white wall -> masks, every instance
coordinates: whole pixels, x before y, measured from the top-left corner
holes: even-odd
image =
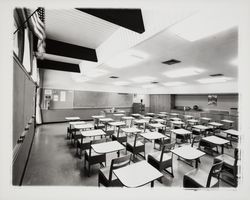
[[[145,107],[149,107],[150,99],[149,94],[136,94],[135,96],[134,94],[133,102],[136,103],[140,103],[142,98],[143,101],[143,104],[145,104]]]

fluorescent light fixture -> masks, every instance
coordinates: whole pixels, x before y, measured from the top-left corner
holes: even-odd
[[[118,69],[132,66],[139,63],[143,61],[147,56],[141,52],[137,51],[131,51],[131,50],[129,51],[121,54],[112,59],[105,63],[107,65],[112,68],[118,68]]]
[[[232,12],[225,12],[209,10],[210,11],[201,11],[187,18],[170,28],[170,31],[183,38],[189,41],[195,41],[215,34],[233,27],[237,26],[238,22],[238,18],[237,15]]]
[[[148,89],[149,88],[153,88],[157,86],[158,85],[152,84],[145,84],[147,85],[142,85],[142,88]]]
[[[218,83],[225,82],[233,79],[230,77],[210,77],[212,78],[208,78],[198,79],[197,82],[202,83]]]
[[[103,76],[109,73],[109,71],[101,69],[88,69],[84,70],[83,68],[83,74],[88,77],[93,78],[94,78],[98,77]]]
[[[165,86],[178,86],[183,85],[186,83],[184,82],[167,82],[162,84]]]
[[[175,78],[189,76],[197,75],[205,71],[203,70],[205,69],[203,69],[192,67],[188,68],[186,68],[171,70],[167,71],[163,73],[164,75],[170,78]]]
[[[119,86],[123,86],[131,84],[129,83],[131,82],[123,81],[116,81],[118,82],[114,82],[113,84]]]
[[[234,59],[230,62],[232,65],[238,66],[238,59],[236,58]]]
[[[86,82],[90,80],[91,80],[91,79],[85,76],[75,76],[77,77],[73,77],[73,79],[74,81],[79,83]]]
[[[156,78],[155,77],[147,76],[142,76],[138,77],[135,77],[131,79],[133,82],[140,83],[151,82],[156,80]]]

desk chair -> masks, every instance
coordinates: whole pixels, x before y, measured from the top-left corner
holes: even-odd
[[[123,186],[121,182],[117,179],[117,177],[113,175],[113,170],[123,167],[124,167],[130,164],[131,156],[131,154],[130,154],[123,157],[119,157],[114,159],[112,159],[110,167],[106,167],[99,170],[98,175],[98,185],[100,188],[100,184],[101,184],[107,187],[112,186]]]
[[[116,140],[120,143],[123,144],[123,143],[127,143],[127,135],[125,133],[121,133],[120,128],[119,128],[116,134],[115,132],[112,136],[112,139],[113,141]]]
[[[109,138],[107,137],[112,138],[112,135],[116,132],[113,130],[107,130],[105,131],[104,129],[105,134],[106,133],[105,137],[107,138]]]
[[[223,163],[221,174],[222,176],[220,179],[231,185],[235,187],[237,187],[238,183],[237,179],[238,165],[238,148],[235,148],[234,153],[234,157],[229,156],[231,155],[223,154],[218,156],[214,158],[214,162],[218,162],[222,161]],[[232,182],[228,180],[223,178],[223,175],[224,175],[230,179],[231,177],[232,181]]]
[[[171,133],[170,128],[165,127],[163,130],[162,134],[166,135],[168,137],[161,139],[156,139],[154,145],[157,144],[161,145],[160,146],[160,150],[162,145],[171,143]]]
[[[173,177],[174,177],[173,170],[173,154],[169,151],[173,149],[174,149],[175,143],[167,143],[169,144],[164,144],[161,151],[154,153],[148,155],[148,163],[150,164],[160,171],[164,171],[168,173]],[[171,167],[171,172],[170,172],[166,169],[168,168]]]
[[[137,154],[141,155],[145,160],[145,143],[144,143],[140,141],[137,140],[140,138],[139,134],[135,134],[134,141],[130,142],[127,142],[126,145],[126,151],[128,151],[132,152],[133,156],[133,162],[135,157]],[[139,153],[143,152],[144,154],[144,156]]]
[[[219,177],[222,167],[223,163],[222,161],[218,163],[214,163],[210,170],[209,174],[205,171],[201,169],[196,169],[192,170],[184,175],[183,180],[183,187],[186,188],[198,188],[202,187],[206,188],[213,187],[219,187]]]
[[[77,142],[76,155],[78,155],[81,160],[82,152],[84,151],[90,149],[90,140],[86,138],[82,137],[78,139]]]
[[[99,154],[92,150],[91,145],[94,144],[105,142],[106,142],[106,138],[104,139],[94,140],[90,142],[90,144],[89,149],[85,151],[85,155],[84,166],[86,169],[86,160],[88,163],[88,176],[90,176],[90,166],[98,163],[102,164],[104,162],[106,167],[106,154]]]
[[[82,135],[81,134],[77,134],[78,130],[76,129],[72,129],[71,132],[71,145],[72,143],[72,139],[73,141],[73,146],[75,146],[77,141],[77,140],[82,138]]]
[[[213,149],[215,148],[216,149],[216,153],[219,153],[218,148],[218,146],[210,143],[206,141],[201,139],[198,146],[198,148],[200,151],[202,146],[205,152],[210,154],[211,153],[213,156]],[[209,152],[205,151],[207,149],[211,152]]]

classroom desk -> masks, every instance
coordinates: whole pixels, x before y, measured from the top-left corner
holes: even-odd
[[[183,126],[185,123],[181,121],[171,121],[171,122],[173,126],[174,128],[174,126],[183,127]]]
[[[159,112],[159,114],[169,115],[168,114],[170,113],[166,112]]]
[[[193,128],[191,129],[196,129],[197,130],[201,133],[205,132],[207,129],[211,129],[209,127],[202,125],[195,125],[191,127]]]
[[[195,160],[196,161],[195,168],[198,168],[198,164],[199,158],[205,155],[205,153],[199,150],[198,150],[195,148],[188,146],[184,146],[182,147],[176,148],[170,151],[174,154],[177,155],[177,156],[189,161]],[[187,164],[189,164],[188,162]]]
[[[225,119],[220,121],[225,124],[227,124],[229,125],[229,127],[233,127],[232,126],[234,122],[235,121]],[[227,127],[228,127],[228,126],[227,125]]]
[[[179,129],[172,129],[171,132],[175,134],[176,134],[176,141],[179,134],[181,136],[184,138],[185,141],[188,134],[189,135],[192,133],[189,131],[181,128]]]
[[[222,131],[228,135],[234,136],[237,137],[239,136],[239,132],[237,130],[231,129],[227,129],[229,130]]]
[[[187,119],[192,119],[194,117],[190,115],[184,115],[184,118]]]
[[[181,119],[177,117],[172,117],[174,118],[170,118],[170,120],[175,121],[181,121]]]
[[[148,121],[153,118],[149,116],[143,116],[142,119],[144,119]]]
[[[186,121],[191,125],[194,125],[198,123],[199,121],[194,119],[190,119]]]
[[[103,154],[114,152],[118,152],[118,158],[119,156],[119,151],[125,149],[125,147],[117,141],[111,141],[109,142],[100,143],[96,144],[92,144],[91,147],[96,153]]]
[[[94,127],[94,125],[89,123],[84,123],[86,124],[79,124],[73,125],[74,128],[78,130],[91,129],[95,128]]]
[[[88,122],[82,121],[70,121],[69,124],[69,129],[72,129],[72,126],[79,124],[85,124]]]
[[[107,126],[109,122],[114,121],[112,118],[102,118],[98,120],[105,125],[105,131],[107,131]]]
[[[66,120],[71,121],[75,121],[80,120],[80,117],[65,117]]]
[[[146,129],[146,123],[149,123],[149,121],[144,119],[137,119],[139,120],[134,120],[134,123],[137,124],[137,127],[138,129],[141,123],[144,127],[144,133]]]
[[[99,129],[94,129],[96,130],[92,130],[84,131],[80,130],[80,132],[83,137],[93,137],[106,135],[106,134],[103,130]]]
[[[130,115],[138,119],[139,117],[140,119],[141,115],[142,114],[136,113]]]
[[[137,128],[131,127],[133,128],[122,128],[121,130],[127,134],[129,133],[136,134],[141,132],[141,130]]]
[[[175,116],[176,117],[180,115],[177,113],[170,113],[170,116]]]
[[[145,116],[147,116],[154,117],[155,115],[155,113],[146,113]]]
[[[119,121],[122,119],[120,118],[126,115],[122,113],[115,113],[117,114],[113,114],[113,115],[117,121],[117,117]]]
[[[114,130],[117,126],[118,127],[118,131],[117,131],[119,134],[120,128],[121,126],[125,126],[127,124],[124,122],[109,122],[107,123],[111,126],[114,126]]]
[[[113,171],[116,176],[121,182],[124,186],[131,188],[133,188],[140,187],[149,183],[151,183],[151,187],[154,187],[154,180],[155,180],[162,177],[164,175],[146,161],[144,160],[145,161],[140,161],[136,163],[117,169]]]
[[[215,122],[210,122],[209,125],[210,125],[214,128],[218,128],[222,126],[223,126],[223,124]]]
[[[199,119],[206,121],[211,121],[211,118],[203,117],[202,117]]]
[[[102,115],[96,115],[91,117],[94,119],[94,125],[95,123],[98,127],[99,123],[99,119],[106,117]]]
[[[163,123],[167,120],[161,119],[154,119],[151,121],[156,121],[158,123]]]
[[[122,120],[124,120],[127,126],[131,127],[132,125],[132,123],[135,118],[131,116],[126,116],[122,117]],[[130,119],[130,123],[128,126],[127,123]]]
[[[206,141],[205,142],[213,144],[217,146],[221,146],[221,152],[223,155],[224,151],[224,145],[230,142],[231,141],[226,140],[216,136],[207,136],[209,137],[204,137],[200,140],[202,141]]]
[[[148,126],[149,126],[156,129],[157,133],[159,129],[159,128],[163,128],[162,129],[167,126],[160,123],[151,123],[153,124],[148,124]]]
[[[157,114],[158,117],[162,118],[166,118],[167,116],[167,114]]]
[[[161,140],[164,138],[169,137],[158,132],[145,132],[147,133],[143,133],[139,134],[144,138],[144,143],[146,143],[145,140],[148,140],[153,142],[153,146],[155,147],[155,141],[156,139]]]

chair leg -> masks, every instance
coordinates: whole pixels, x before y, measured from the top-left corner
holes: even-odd
[[[88,177],[90,177],[90,163],[88,161]]]

